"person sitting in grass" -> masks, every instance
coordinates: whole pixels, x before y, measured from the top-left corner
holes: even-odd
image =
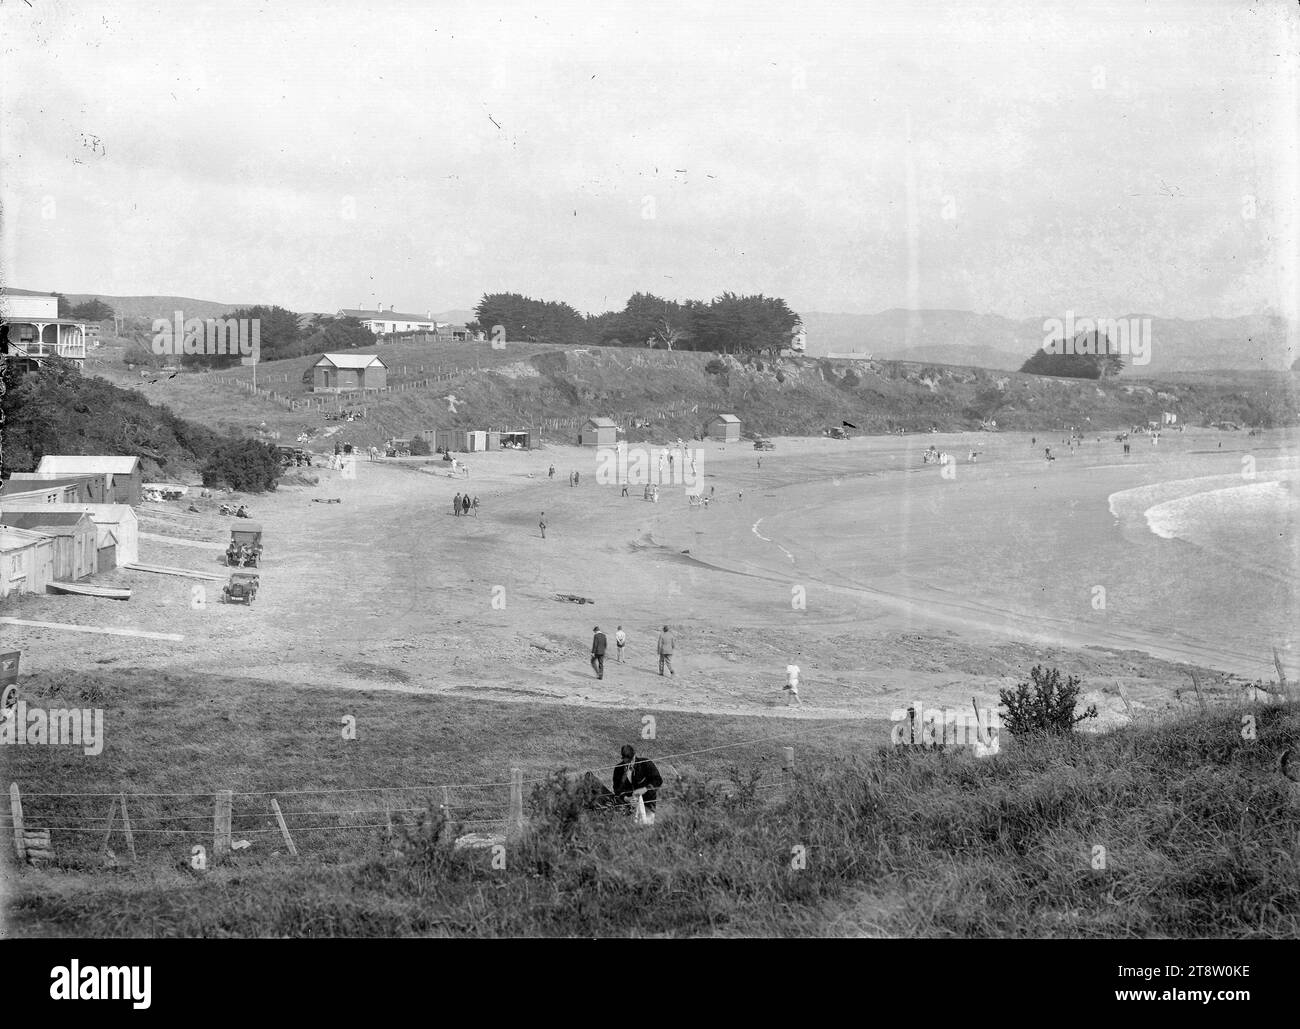
[[[616,766],[613,776],[613,793],[625,803],[633,804],[635,796],[642,795],[647,813],[654,813],[657,797],[657,788],[662,787],[662,778],[654,762],[646,758],[637,758],[634,747],[628,743],[621,747],[622,762]]]

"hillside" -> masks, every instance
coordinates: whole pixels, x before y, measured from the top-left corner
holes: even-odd
[[[177,310],[182,311],[186,318],[215,318],[240,308],[251,307],[255,303],[223,303],[184,297],[164,296],[114,296],[99,294],[64,294],[74,306],[92,299],[97,299],[112,307],[116,314],[128,319],[139,319],[150,322],[160,318],[171,320]]]
[[[571,441],[581,420],[595,414],[612,416],[628,429],[628,439],[692,437],[712,412],[733,412],[743,420],[747,432],[767,435],[814,434],[846,420],[867,432],[979,429],[983,419],[993,419],[1001,429],[1056,430],[1068,423],[1105,431],[1159,419],[1163,411],[1175,411],[1184,425],[1222,421],[1258,427],[1294,424],[1298,413],[1293,373],[1232,373],[1226,376],[1192,375],[1167,382],[1158,378],[1097,381],[1046,378],[977,368],[885,361],[836,361],[801,358],[745,363],[704,353],[512,344],[498,351],[481,344],[394,344],[376,348],[389,367],[390,393],[350,400],[370,413],[364,422],[345,423],[348,441],[368,446],[433,427],[535,428],[543,438]],[[301,379],[315,357],[269,362],[257,368],[257,386],[278,396],[252,395],[236,383],[252,383],[252,369],[240,368],[217,374],[140,375],[122,363],[123,354],[110,339],[85,369],[165,402],[178,413],[226,434],[261,426],[287,436],[331,426],[321,409],[288,411],[288,403],[312,397]]]

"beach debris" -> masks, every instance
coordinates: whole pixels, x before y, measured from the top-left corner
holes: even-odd
[[[330,498],[326,499],[320,498],[313,498],[312,503],[329,504],[341,504],[341,498]]]
[[[589,598],[574,594],[569,594],[557,593],[555,596],[557,600],[581,604],[595,604],[594,598]]]

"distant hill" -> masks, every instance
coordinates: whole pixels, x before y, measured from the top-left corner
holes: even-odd
[[[226,313],[240,308],[255,306],[255,303],[223,303],[184,297],[164,296],[129,296],[123,297],[98,294],[64,294],[72,304],[77,305],[92,299],[98,299],[113,308],[116,313],[125,318],[137,318],[149,321],[160,318],[173,319],[175,311],[181,310],[186,318],[194,317],[202,319],[220,317]]]
[[[812,356],[858,352],[884,359],[958,364],[1016,371],[1044,339],[1043,318],[1015,320],[996,315],[950,310],[907,310],[895,308],[872,315],[834,314],[807,311],[801,315],[807,334],[808,353]],[[1151,361],[1146,366],[1125,368],[1126,376],[1217,369],[1248,370],[1284,370],[1296,361],[1296,329],[1280,317],[1264,314],[1227,319],[1213,318],[1194,320],[1172,319],[1130,313],[1123,317],[1151,317]]]

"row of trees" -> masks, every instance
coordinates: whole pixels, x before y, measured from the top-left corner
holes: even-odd
[[[257,305],[232,311],[223,315],[223,319],[257,319],[259,326],[260,361],[268,361],[299,357],[310,354],[371,346],[375,343],[375,336],[356,318],[318,315],[305,322],[293,311],[274,305]],[[237,355],[185,354],[181,359],[182,365],[206,368],[222,368],[238,365],[241,358]]]
[[[58,302],[58,317],[74,319],[91,322],[101,322],[115,318],[115,312],[113,308],[98,298],[92,298],[80,304],[74,304],[65,296],[61,294],[56,294]]]
[[[707,302],[692,300],[680,302],[645,293],[632,294],[622,310],[585,316],[564,302],[536,300],[516,293],[486,294],[475,308],[476,319],[469,328],[483,331],[489,338],[502,334],[505,339],[547,343],[661,348],[668,350],[694,350],[738,354],[755,352],[772,354],[789,345],[800,321],[782,298],[726,293]]]

